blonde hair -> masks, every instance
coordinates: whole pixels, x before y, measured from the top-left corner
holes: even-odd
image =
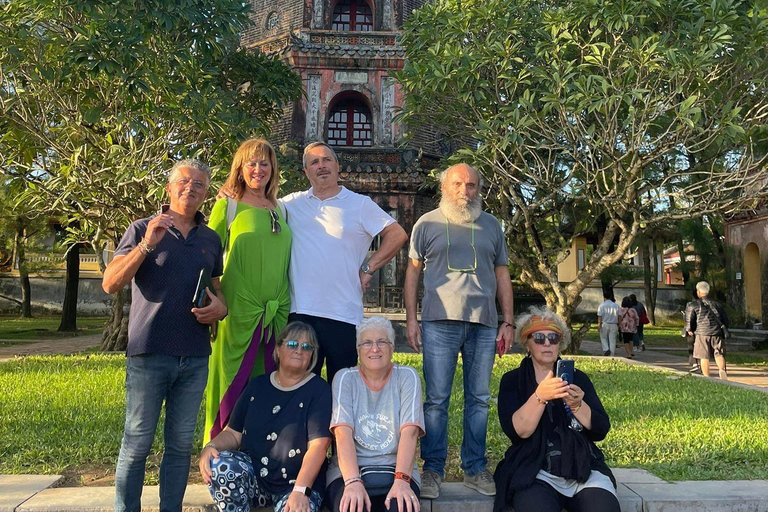
[[[571,331],[562,317],[546,307],[541,307],[531,306],[526,313],[516,318],[516,328],[515,333],[516,341],[522,345],[528,340],[520,338],[520,334],[524,331],[526,326],[539,317],[543,320],[556,324],[562,332],[562,335],[558,350],[561,351],[568,346],[571,340]]]
[[[280,174],[275,150],[266,139],[250,139],[243,142],[238,149],[233,158],[230,172],[225,184],[233,193],[236,200],[240,200],[244,194],[247,186],[242,178],[242,170],[246,163],[255,158],[262,158],[266,159],[270,162],[272,169],[271,174],[265,192],[265,197],[272,202],[276,203],[279,189],[280,179]]]

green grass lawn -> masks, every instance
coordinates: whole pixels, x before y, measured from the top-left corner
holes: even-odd
[[[2,316],[0,320],[0,339],[24,341],[22,340],[50,339],[100,333],[108,317],[101,316],[97,317],[79,317],[77,321],[78,329],[76,333],[69,332],[61,333],[57,331],[60,321],[60,316],[42,316],[29,319],[25,318]]]
[[[590,375],[611,417],[613,428],[601,446],[610,466],[646,468],[662,478],[672,480],[701,479],[768,479],[768,395],[636,365],[627,365],[617,360],[578,358],[576,365]],[[124,357],[115,355],[31,357],[0,363],[0,417],[6,421],[0,422],[0,473],[71,473],[81,467],[96,468],[103,473],[113,471],[119,449],[124,419]],[[512,355],[497,363],[492,385],[494,395],[489,418],[488,447],[489,467],[493,469],[508,445],[499,425],[495,395],[501,375],[519,364],[520,355]],[[460,480],[459,450],[462,434],[462,383],[457,373],[450,407],[448,479]],[[155,482],[162,444],[159,436],[155,442],[147,483]],[[397,361],[421,368],[421,355],[396,354]],[[200,453],[202,435],[202,414],[201,410],[194,452]]]

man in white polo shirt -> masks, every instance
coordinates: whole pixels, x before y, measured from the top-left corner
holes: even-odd
[[[620,311],[619,305],[613,301],[613,294],[609,291],[603,291],[604,302],[600,304],[597,311],[598,323],[598,329],[604,356],[613,356],[615,351],[616,342],[618,335],[618,319]]]
[[[303,159],[304,170],[312,186],[309,190],[288,195],[282,199],[287,211],[287,220],[292,232],[290,272],[291,305],[289,321],[300,320],[311,325],[317,333],[319,344],[318,360],[313,372],[319,374],[325,360],[327,366],[327,378],[330,383],[338,370],[357,365],[356,336],[355,327],[363,318],[363,293],[369,287],[372,275],[393,258],[408,238],[403,228],[368,197],[350,191],[339,184],[339,163],[333,149],[323,142],[315,142],[305,147]],[[380,248],[365,262],[373,237],[381,236]]]

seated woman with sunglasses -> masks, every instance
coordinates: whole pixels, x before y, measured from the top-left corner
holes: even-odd
[[[424,432],[420,377],[412,367],[393,364],[394,331],[390,322],[382,317],[372,317],[362,321],[357,328],[358,367],[340,370],[333,380],[333,408],[331,428],[335,437],[337,450],[328,469],[328,496],[327,505],[331,512],[419,512],[419,475],[415,462],[417,440]]]
[[[610,421],[588,376],[576,368],[571,385],[554,375],[561,347],[567,346],[571,334],[562,318],[547,309],[530,308],[529,313],[517,319],[519,337],[528,352],[519,367],[502,376],[498,397],[498,410],[502,429],[512,442],[494,475],[497,488],[494,511],[502,512],[511,506],[517,511],[558,512],[564,509],[574,512],[620,512],[614,478],[595,442],[603,440],[610,429]]]
[[[290,307],[288,269],[291,247],[291,234],[277,199],[280,176],[275,151],[267,141],[262,139],[252,139],[244,142],[234,156],[226,186],[232,191],[233,199],[223,198],[216,201],[210,216],[209,226],[218,233],[222,241],[225,256],[221,287],[229,309],[228,316],[219,323],[209,362],[209,373],[206,391],[206,409],[204,435],[204,443],[215,437],[228,422],[235,403],[251,377],[270,372],[274,369],[272,354],[275,346],[275,335],[286,325]]]
[[[238,400],[228,425],[202,450],[199,466],[202,477],[207,484],[218,510],[222,512],[248,512],[250,507],[274,506],[275,512],[316,512],[320,510],[325,491],[324,463],[330,440],[331,390],[326,381],[310,372],[317,360],[317,341],[313,328],[301,322],[290,322],[280,334],[273,357],[278,369],[269,375],[262,375],[251,380]]]

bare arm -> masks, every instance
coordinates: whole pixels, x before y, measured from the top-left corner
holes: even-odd
[[[409,425],[401,429],[397,452],[396,471],[412,476],[413,469],[416,453],[416,448],[420,430],[419,426],[413,425]],[[420,508],[419,500],[413,499],[414,494],[409,484],[401,479],[395,479],[385,501],[385,505],[389,508],[391,499],[397,501],[398,511],[407,512],[419,512]]]
[[[503,321],[499,328],[496,340],[497,342],[503,338],[505,343],[504,353],[507,353],[514,343],[514,302],[513,291],[508,266],[498,266],[494,268],[497,284],[497,297],[501,308]]]
[[[132,280],[141,265],[146,258],[146,254],[137,246],[132,249],[127,255],[114,257],[105,270],[103,278],[102,286],[105,292],[110,294],[115,293]],[[143,239],[150,247],[156,246],[164,236],[167,229],[174,225],[173,218],[167,214],[161,214],[151,219],[147,225],[146,232]]]
[[[204,447],[200,456],[199,467],[201,475],[206,484],[209,484],[211,480],[211,472],[210,463],[211,459],[220,457],[220,451],[236,450],[241,446],[242,434],[228,427],[228,426],[221,432]]]
[[[421,333],[417,315],[418,307],[418,289],[419,277],[423,266],[423,262],[410,258],[406,270],[404,286],[404,296],[406,312],[407,330],[407,343],[415,352],[420,353],[422,344]]]
[[[326,456],[326,452],[331,440],[330,438],[324,437],[315,439],[309,441],[307,450],[302,461],[301,467],[296,479],[295,484],[301,486],[308,487],[312,486],[321,468]],[[305,494],[297,492],[291,492],[289,497],[286,501],[284,512],[310,512],[309,499]]]
[[[354,442],[352,428],[346,425],[339,425],[334,430],[334,434],[336,439],[338,460],[340,469],[344,480],[359,476],[360,474]],[[364,512],[364,510],[370,511],[371,505],[370,499],[362,482],[356,482],[345,486],[340,505],[340,512]]]
[[[396,221],[382,230],[379,234],[381,238],[379,249],[372,255],[368,262],[371,271],[377,270],[384,266],[393,258],[408,239],[406,232]]]
[[[518,410],[513,413],[512,418],[513,427],[520,438],[525,439],[531,436],[539,424],[542,415],[545,409],[545,404],[539,402],[536,396],[543,401],[548,402],[548,401],[568,396],[568,384],[559,377],[554,377],[551,370],[545,379],[540,382],[535,392]]]

